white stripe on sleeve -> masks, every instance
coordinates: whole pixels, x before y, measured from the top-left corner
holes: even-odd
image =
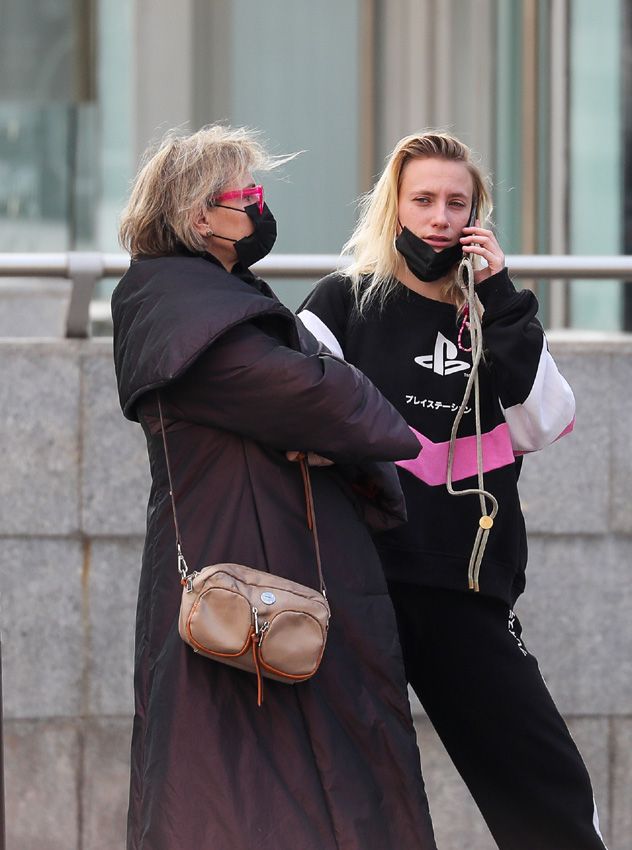
[[[337,357],[344,359],[344,354],[340,345],[336,337],[323,321],[316,315],[308,310],[303,310],[298,315],[298,317],[306,328]]]
[[[564,433],[573,423],[575,414],[575,400],[572,390],[558,369],[547,347],[546,338],[543,338],[543,346],[534,383],[528,396],[522,404],[517,404],[503,410],[510,431],[514,452],[530,452],[539,450],[552,443]]]

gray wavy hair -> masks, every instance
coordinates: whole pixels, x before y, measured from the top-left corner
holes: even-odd
[[[247,173],[273,170],[298,155],[271,156],[262,143],[258,132],[244,127],[234,128],[221,124],[214,124],[188,134],[170,130],[156,148],[149,148],[143,158],[143,163],[134,181],[130,197],[120,219],[119,242],[132,256],[173,254],[181,243],[194,252],[206,250],[203,238],[194,228],[193,223],[208,202]]]

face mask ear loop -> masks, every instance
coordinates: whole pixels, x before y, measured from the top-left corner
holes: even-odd
[[[457,274],[457,282],[467,299],[472,353],[472,366],[461,404],[455,416],[451,433],[448,453],[447,490],[453,496],[479,495],[481,510],[481,516],[468,567],[468,581],[469,589],[479,592],[479,577],[481,565],[489,534],[498,511],[498,502],[492,494],[484,489],[483,461],[478,370],[483,350],[481,315],[474,287],[474,274],[471,256],[464,256],[459,266]],[[478,488],[454,491],[452,478],[457,435],[459,426],[472,392],[474,387],[474,403],[476,436]],[[491,510],[488,514],[486,498],[491,502]]]

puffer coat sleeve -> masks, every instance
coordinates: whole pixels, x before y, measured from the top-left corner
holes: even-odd
[[[420,445],[399,414],[359,370],[324,351],[309,353],[294,350],[280,343],[275,335],[253,322],[245,322],[229,330],[192,364],[183,376],[166,390],[169,402],[178,410],[182,398],[181,418],[199,425],[208,425],[235,433],[279,450],[311,450],[336,462],[349,463],[364,460],[395,460],[416,457],[420,450]]]

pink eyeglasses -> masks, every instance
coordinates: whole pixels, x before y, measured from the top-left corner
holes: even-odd
[[[219,204],[220,202],[237,199],[247,199],[252,198],[251,203],[257,203],[260,215],[263,211],[264,201],[264,192],[262,184],[241,189],[229,191],[222,194],[211,200],[209,204]]]

